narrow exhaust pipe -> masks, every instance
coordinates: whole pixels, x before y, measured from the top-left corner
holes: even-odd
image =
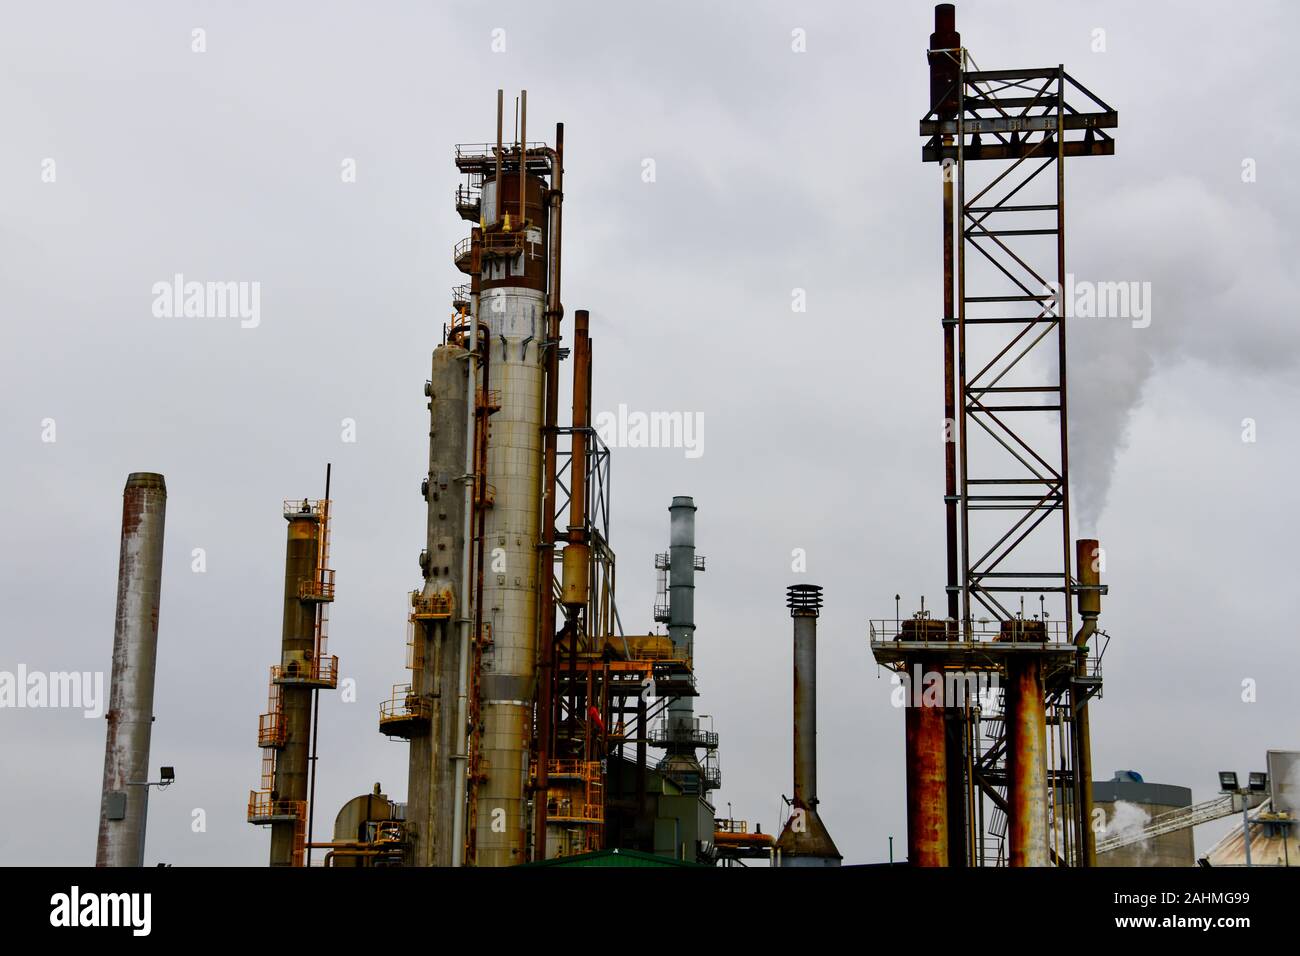
[[[817,622],[821,606],[822,587],[802,584],[789,586],[786,600],[793,620],[793,746],[794,792],[792,802],[793,811],[775,845],[781,866],[800,867],[839,866],[842,858],[818,813],[816,738],[816,658]]]

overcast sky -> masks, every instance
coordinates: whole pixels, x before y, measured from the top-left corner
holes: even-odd
[[[245,823],[246,792],[259,784],[256,731],[280,637],[285,529],[280,500],[321,494],[326,461],[334,462],[336,600],[330,642],[359,700],[323,698],[316,834],[327,833],[338,806],[377,783],[404,800],[407,749],[377,733],[377,706],[404,672],[404,596],[419,584],[428,424],[422,388],[458,274],[450,250],[468,231],[453,209],[453,144],[492,138],[496,88],[528,89],[530,140],[566,124],[564,305],[591,310],[596,408],[698,412],[706,422],[700,458],[672,448],[615,451],[613,533],[622,621],[630,633],[652,628],[653,554],[666,548],[671,497],[696,497],[699,551],[709,559],[696,591],[698,712],[712,716],[722,741],[719,810],[775,830],[781,794],[791,792],[788,583],[820,583],[820,810],[847,863],[905,855],[903,718],[869,652],[866,621],[943,597],[940,191],[937,168],[919,162],[932,3],[661,3],[657,4],[7,3],[0,43],[0,382],[4,382],[0,669],[106,671],[110,665],[123,482],[130,471],[164,472],[169,490],[152,765],[175,764],[178,783],[151,798],[147,863],[264,865],[270,832]],[[1107,562],[1105,698],[1092,710],[1095,776],[1123,768],[1212,797],[1218,769],[1262,770],[1266,748],[1299,749],[1294,565],[1298,376],[1296,135],[1288,74],[1299,17],[1290,3],[969,3],[957,5],[963,39],[983,69],[1064,65],[1120,114],[1116,156],[1070,162],[1068,267],[1081,276],[1152,283],[1152,324],[1081,328],[1070,344],[1078,496],[1091,495]],[[72,710],[1,710],[0,863],[93,863],[105,726]],[[154,317],[152,286],[179,273],[192,280],[260,282],[260,321]],[[1231,822],[1196,831],[1202,853]],[[807,549],[808,574],[791,573],[791,549]],[[793,289],[806,289],[807,313],[791,312]],[[806,30],[806,53],[792,51],[792,30]],[[341,441],[344,418],[356,420],[356,442]]]

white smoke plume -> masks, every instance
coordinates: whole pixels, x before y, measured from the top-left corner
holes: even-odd
[[[1100,839],[1109,839],[1115,837],[1124,837],[1137,836],[1151,820],[1151,814],[1137,805],[1126,801],[1118,800],[1113,803],[1110,815]],[[1147,840],[1140,843],[1131,845],[1128,849],[1144,855],[1149,849]]]
[[[1127,445],[1130,422],[1153,375],[1189,361],[1248,376],[1294,376],[1300,364],[1300,323],[1295,322],[1294,305],[1300,292],[1295,265],[1300,252],[1295,230],[1283,229],[1278,212],[1268,209],[1260,183],[1240,183],[1230,174],[1212,190],[1196,178],[1178,175],[1128,191],[1117,191],[1100,202],[1072,207],[1073,223],[1090,238],[1086,256],[1072,252],[1068,268],[1080,280],[1150,282],[1150,325],[1139,329],[1126,317],[1069,318],[1070,462],[1076,532],[1091,535],[1105,507],[1116,461]]]

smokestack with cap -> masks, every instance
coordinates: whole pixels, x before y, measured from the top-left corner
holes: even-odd
[[[819,816],[816,789],[816,639],[822,587],[802,584],[789,586],[787,603],[793,619],[794,704],[793,709],[794,791],[792,803],[793,811],[776,844],[782,866],[839,866],[842,858]]]
[[[935,8],[935,32],[931,35],[927,57],[930,67],[930,100],[939,120],[950,119],[956,115],[958,100],[956,85],[961,73],[961,39],[955,25],[955,8],[953,4],[938,4]]]

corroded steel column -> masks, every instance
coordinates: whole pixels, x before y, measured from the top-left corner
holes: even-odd
[[[456,768],[461,736],[457,715],[462,646],[457,619],[469,612],[461,605],[467,543],[465,531],[466,506],[465,467],[468,440],[468,350],[448,342],[434,350],[428,391],[430,419],[429,465],[425,488],[427,511],[423,598],[453,609],[447,618],[413,622],[415,662],[412,691],[428,704],[429,723],[412,733],[409,750],[407,823],[412,837],[411,863],[420,866],[451,866],[455,809],[464,794],[456,787]]]
[[[153,705],[166,502],[167,494],[163,475],[152,473],[132,473],[127,480],[124,493],[116,614],[101,805],[96,855],[96,866],[143,866],[148,795],[148,774]]]
[[[272,798],[278,806],[287,802],[305,805],[308,798],[309,754],[313,687],[309,679],[314,670],[316,605],[302,596],[315,587],[321,521],[320,514],[304,499],[301,511],[286,513],[287,534],[280,674],[280,691],[285,743],[276,756]],[[293,866],[298,823],[289,819],[276,819],[271,825],[270,866]]]
[[[1008,686],[1006,690],[1007,767],[1008,775],[1007,798],[1009,806],[1009,864],[1015,867],[1040,867],[1049,865],[1048,846],[1048,793],[1045,708],[1041,658],[1027,652],[1008,666]]]
[[[1076,687],[1071,693],[1075,773],[1075,797],[1079,822],[1081,855],[1080,865],[1090,867],[1097,866],[1096,837],[1092,823],[1093,797],[1088,696]],[[1101,549],[1096,539],[1079,539],[1076,543],[1076,572],[1078,580],[1078,609],[1083,623],[1074,640],[1079,652],[1076,657],[1076,676],[1087,677],[1089,642],[1095,633],[1101,604]]]
[[[925,705],[919,699],[919,690],[905,684],[909,691],[905,707],[905,748],[908,814],[908,854],[910,865],[924,867],[940,867],[948,865],[949,832],[948,828],[947,759],[945,710],[941,703],[934,706]]]

